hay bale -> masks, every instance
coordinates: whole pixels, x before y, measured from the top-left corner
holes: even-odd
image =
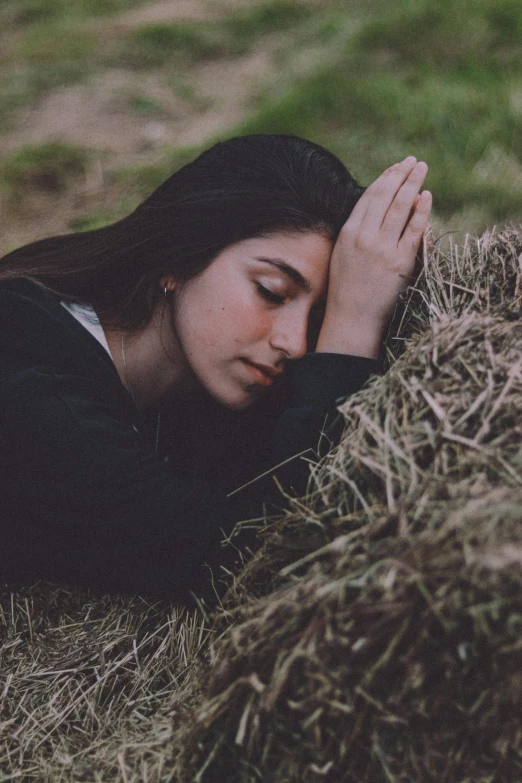
[[[290,511],[263,530],[264,545],[232,587],[215,627],[221,632],[212,645],[204,681],[204,697],[188,725],[177,730],[174,773],[179,781],[246,783],[303,783],[351,781],[509,781],[522,779],[522,335],[521,282],[522,234],[514,229],[434,252],[417,287],[405,293],[406,311],[394,324],[389,343],[389,371],[343,405],[347,425],[342,443],[320,464],[312,467],[307,497],[292,501]]]

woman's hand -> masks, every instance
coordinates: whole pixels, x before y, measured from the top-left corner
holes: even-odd
[[[414,280],[415,261],[420,244],[427,229],[432,203],[431,194],[427,191],[419,193],[429,168],[410,157],[386,170],[363,194],[341,231],[334,247],[330,264],[326,311],[315,351],[351,354],[378,358],[384,330],[393,312],[399,293]]]

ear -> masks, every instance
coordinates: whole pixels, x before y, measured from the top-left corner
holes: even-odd
[[[161,290],[166,292],[170,292],[174,290],[176,286],[176,281],[174,277],[170,275],[163,275],[159,280],[159,286]]]

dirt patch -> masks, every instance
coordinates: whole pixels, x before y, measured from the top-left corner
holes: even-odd
[[[163,152],[178,147],[204,144],[228,127],[232,127],[249,116],[252,96],[260,82],[269,78],[273,70],[270,52],[263,47],[236,60],[218,60],[198,65],[187,78],[179,81],[179,89],[188,93],[190,98],[177,96],[169,78],[161,71],[142,74],[121,70],[105,71],[87,84],[60,88],[51,92],[26,110],[18,128],[2,138],[4,154],[8,155],[25,145],[38,145],[51,140],[87,148],[90,152],[91,166],[84,182],[76,182],[72,192],[61,194],[33,193],[17,210],[6,202],[0,208],[3,225],[0,254],[37,238],[68,232],[70,224],[79,216],[106,210],[123,195],[117,193],[111,181],[113,171],[121,167],[158,162]],[[157,107],[142,114],[132,109],[130,104],[137,99],[149,101]]]
[[[92,78],[88,84],[56,89],[27,109],[16,131],[4,138],[3,143],[4,151],[10,152],[19,147],[21,137],[24,144],[39,144],[51,139],[110,153],[116,161],[127,155],[157,149],[161,142],[174,137],[171,127],[195,114],[191,104],[178,97],[168,85],[162,73],[139,74],[123,70],[110,70]],[[148,99],[154,108],[142,114],[132,108],[132,101]]]
[[[106,209],[118,195],[109,189],[110,173],[114,168],[157,162],[164,151],[180,146],[201,145],[249,116],[260,84],[276,78],[277,70],[274,54],[279,42],[278,36],[266,36],[244,55],[217,58],[197,63],[182,63],[176,69],[171,66],[144,71],[121,68],[112,68],[92,73],[80,84],[59,87],[44,94],[21,111],[15,128],[2,135],[2,155],[8,157],[24,146],[54,141],[84,147],[91,151],[92,169],[85,182],[75,183],[73,192],[65,194],[34,194],[16,210],[5,198],[0,207],[0,218],[3,224],[0,253],[42,236],[66,232],[76,216]],[[87,20],[86,27],[97,32],[103,42],[111,40],[131,29],[149,23],[184,21],[212,21],[252,6],[246,0],[166,0],[156,3],[150,3],[114,18]]]
[[[132,28],[147,24],[188,20],[209,20],[218,19],[235,10],[244,10],[253,4],[247,0],[163,0],[159,2],[151,3],[131,11],[119,17],[116,22],[117,26],[121,28]]]

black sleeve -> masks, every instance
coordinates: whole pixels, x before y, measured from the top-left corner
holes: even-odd
[[[319,442],[321,431],[332,432],[332,425],[343,420],[337,410],[337,406],[345,398],[360,390],[372,374],[377,374],[381,371],[379,361],[363,357],[329,353],[309,353],[291,367],[291,406],[280,416],[275,433],[274,456],[282,460],[309,447],[315,452],[324,451]]]
[[[381,372],[381,366],[379,361],[364,357],[330,353],[309,353],[290,367],[290,405],[281,415],[274,430],[273,458],[276,465],[304,452],[306,457],[316,459],[324,455],[332,445],[338,442],[343,430],[344,420],[337,407],[345,398],[360,390],[371,376]],[[298,494],[304,494],[308,473],[306,459],[296,458],[289,463],[277,473],[279,480]]]
[[[172,598],[186,598],[190,589],[197,590],[205,576],[201,562],[219,549],[223,530],[230,526],[226,494],[201,480],[176,477],[160,459],[144,445],[128,414],[97,381],[44,365],[28,367],[17,354],[3,355],[0,370],[0,439],[9,452],[11,490],[4,482],[2,532],[4,555],[0,554],[0,571],[20,560],[20,569],[32,559],[39,576],[108,589],[123,589]]]

